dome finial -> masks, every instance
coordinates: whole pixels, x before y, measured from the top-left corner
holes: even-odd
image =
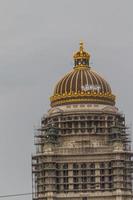
[[[81,40],[80,42],[80,52],[82,53],[84,49],[84,44]]]
[[[90,68],[89,64],[90,54],[85,51],[84,48],[84,43],[81,41],[80,40],[79,47],[79,51],[76,52],[73,57],[74,57],[74,68],[89,67]]]

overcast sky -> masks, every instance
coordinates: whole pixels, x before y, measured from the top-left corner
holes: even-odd
[[[79,41],[83,39],[86,49],[91,53],[91,64],[94,69],[105,77],[112,86],[113,93],[117,95],[117,105],[126,115],[127,123],[130,124],[133,122],[133,111],[132,107],[133,97],[132,87],[133,83],[132,77],[133,71],[133,0],[127,0],[57,0],[0,0],[0,195],[9,194],[31,192],[31,155],[34,151],[34,127],[38,126],[43,115],[49,108],[49,97],[52,95],[53,87],[58,79],[72,68],[73,62],[72,56],[73,52],[79,48]],[[13,200],[31,200],[31,197],[13,198]]]

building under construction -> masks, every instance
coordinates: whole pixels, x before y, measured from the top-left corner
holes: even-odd
[[[33,191],[33,200],[132,200],[132,156],[130,136],[130,132],[125,122],[125,117],[115,106],[115,97],[113,94],[109,84],[90,67],[89,63],[90,57],[89,53],[85,52],[83,47],[83,43],[80,43],[80,50],[74,54],[74,65],[73,70],[64,76],[55,86],[54,93],[51,99],[51,107],[47,114],[41,119],[41,125],[36,131],[35,136],[36,152],[32,157]]]

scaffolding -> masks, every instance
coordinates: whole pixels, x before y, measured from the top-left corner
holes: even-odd
[[[130,133],[129,128],[126,127],[125,123],[125,119],[123,115],[103,114],[96,113],[90,114],[82,114],[60,115],[52,117],[47,117],[43,118],[41,123],[41,127],[37,128],[35,135],[36,154],[32,156],[32,160],[33,188],[33,200],[45,200],[45,196],[48,192],[52,192],[56,193],[63,192],[67,193],[70,192],[84,192],[107,191],[114,191],[118,189],[125,191],[132,191],[132,178],[133,166],[131,148],[130,137]],[[107,136],[107,145],[106,149],[109,148],[108,144],[112,147],[115,143],[122,144],[123,151],[110,151],[110,160],[103,161],[91,162],[87,160],[84,163],[79,162],[78,164],[78,168],[74,168],[74,160],[70,162],[65,163],[59,162],[58,156],[54,151],[55,155],[53,158],[44,154],[44,149],[47,144],[55,145],[58,144],[58,137],[63,137],[66,135],[72,135],[70,134],[79,135],[86,135],[84,134],[99,136]],[[101,153],[92,148],[92,153]],[[72,152],[72,148],[68,150],[66,150],[67,154]],[[81,155],[85,153],[83,148],[78,150],[81,150]],[[82,164],[86,163],[86,167],[83,169]],[[90,147],[86,148],[87,152],[89,152]],[[64,164],[67,164],[67,168],[64,169]],[[94,165],[93,169],[90,167],[92,163]],[[64,153],[62,150],[62,156]]]

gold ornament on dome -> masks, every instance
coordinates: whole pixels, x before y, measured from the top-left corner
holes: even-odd
[[[90,59],[90,54],[89,53],[84,51],[84,46],[83,42],[80,42],[80,48],[78,52],[74,53],[73,58],[75,59],[77,59],[80,58],[78,59],[82,58],[80,59],[85,58]]]

